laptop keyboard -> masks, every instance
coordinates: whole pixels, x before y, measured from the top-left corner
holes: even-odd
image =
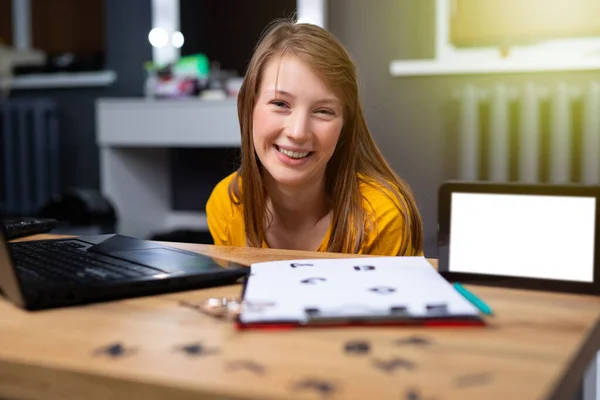
[[[72,241],[63,242],[23,242],[10,244],[14,262],[19,273],[25,279],[62,282],[89,282],[125,280],[158,274],[158,270],[100,254],[78,250],[86,246]]]

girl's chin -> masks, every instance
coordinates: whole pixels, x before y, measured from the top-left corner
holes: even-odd
[[[310,178],[307,173],[301,173],[297,171],[268,170],[269,174],[274,182],[279,185],[283,186],[292,187],[296,187],[303,186],[310,183]]]

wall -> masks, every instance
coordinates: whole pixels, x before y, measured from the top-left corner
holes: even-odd
[[[362,95],[367,121],[374,137],[384,155],[398,174],[407,180],[414,191],[423,217],[425,229],[425,252],[427,256],[436,257],[437,203],[437,189],[444,179],[456,179],[455,168],[457,156],[453,143],[457,122],[456,104],[453,100],[453,92],[467,82],[483,87],[492,87],[497,81],[516,87],[530,81],[550,87],[560,81],[576,84],[600,77],[599,72],[545,73],[463,76],[392,77],[389,72],[389,61],[400,59],[431,58],[434,53],[434,20],[435,0],[381,0],[370,2],[359,0],[329,0],[329,30],[339,38],[351,53],[357,65],[362,82]]]
[[[143,83],[144,77],[142,64],[153,57],[147,37],[151,24],[151,0],[105,0],[106,36],[106,68],[115,71],[117,75],[117,81],[108,87],[98,88],[77,88],[42,90],[15,90],[10,97],[21,98],[46,97],[57,101],[60,112],[60,124],[61,176],[63,189],[76,186],[99,189],[99,154],[95,139],[95,101],[100,97],[122,97],[141,96],[143,92]]]
[[[390,61],[399,58],[425,58],[433,55],[433,0],[416,1],[381,0],[370,2],[359,0],[329,0],[329,30],[340,39],[350,52],[357,66],[361,84],[363,105],[367,121],[375,140],[386,158],[396,172],[407,181],[415,193],[424,220],[426,256],[435,254],[436,188],[442,177],[441,165],[443,120],[440,114],[443,101],[440,95],[444,90],[435,80],[416,78],[406,79],[392,78],[388,71]]]

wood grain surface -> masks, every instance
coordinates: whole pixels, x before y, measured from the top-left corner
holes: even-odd
[[[486,327],[450,328],[322,328],[279,331],[237,331],[230,321],[207,316],[192,307],[211,297],[239,297],[241,286],[236,285],[43,311],[27,312],[0,298],[0,398],[91,399],[402,399],[438,400],[447,399],[570,399],[599,346],[600,297],[469,286],[467,287],[490,304],[495,313]],[[227,260],[248,264],[260,261],[300,258],[339,257],[343,255],[332,254],[170,243],[175,246]],[[56,237],[51,235],[36,235],[35,240]]]

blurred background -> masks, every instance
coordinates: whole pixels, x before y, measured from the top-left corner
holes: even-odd
[[[238,166],[239,131],[235,98],[253,48],[268,21],[297,14],[300,19],[326,27],[349,49],[360,73],[363,105],[373,136],[394,169],[414,190],[425,223],[425,255],[436,258],[437,188],[442,181],[450,179],[598,184],[600,175],[600,5],[597,0],[258,0],[0,0],[0,205],[3,215],[42,215],[59,217],[64,232],[85,233],[111,231],[146,238],[211,243],[203,208],[214,185]]]

